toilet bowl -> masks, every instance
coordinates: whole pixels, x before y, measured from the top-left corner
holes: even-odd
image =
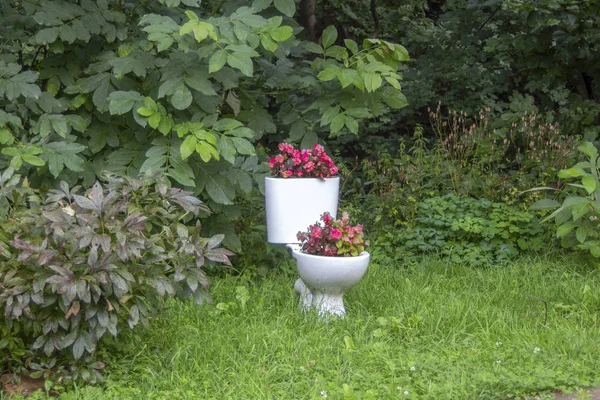
[[[343,295],[361,280],[365,273],[369,264],[370,254],[366,251],[355,257],[320,256],[303,253],[299,245],[287,245],[296,261],[300,279],[295,282],[295,289],[300,295],[300,307],[307,311],[314,308],[320,316],[329,315],[344,316],[346,312],[343,300]]]

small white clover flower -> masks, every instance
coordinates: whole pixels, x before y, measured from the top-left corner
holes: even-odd
[[[412,366],[408,369],[411,371],[416,371],[416,366]]]
[[[397,386],[396,388],[398,391],[402,390],[402,387],[401,386]]]
[[[497,341],[496,344],[498,346],[502,346],[503,344],[503,342],[501,341]]]
[[[533,353],[535,354],[540,352],[542,350],[538,347],[536,347],[533,349]]]
[[[327,398],[328,396],[326,391],[324,390],[323,389],[320,393],[323,398]]]
[[[405,391],[402,393],[406,396],[410,395],[409,394],[409,391]]]
[[[502,362],[502,360],[496,360],[497,365],[498,364],[501,364]]]

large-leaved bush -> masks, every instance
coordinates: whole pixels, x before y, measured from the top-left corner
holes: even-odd
[[[208,207],[190,193],[168,186],[166,180],[138,179],[108,175],[106,185],[97,182],[84,194],[80,187],[71,188],[65,183],[43,195],[5,173],[0,178],[0,207],[3,211],[0,224],[0,325],[3,335],[0,341],[0,370],[17,370],[22,367],[43,372],[44,368],[91,364],[100,342],[107,336],[117,337],[122,331],[132,329],[140,323],[145,324],[162,309],[162,300],[170,297],[193,298],[198,304],[208,299],[208,280],[203,269],[213,263],[230,264],[231,251],[218,247],[224,235],[207,238],[200,237],[200,224],[193,222],[199,214],[209,212]],[[80,376],[93,381],[98,377],[96,368]]]

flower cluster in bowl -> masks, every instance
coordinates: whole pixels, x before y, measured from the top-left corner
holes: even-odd
[[[298,150],[291,145],[286,143],[280,143],[278,147],[281,153],[270,159],[269,164],[272,176],[285,178],[296,177],[319,178],[327,178],[337,174],[338,170],[331,158],[327,155],[322,145],[314,144],[313,149]]]
[[[362,225],[351,226],[349,223],[349,217],[347,213],[343,213],[342,219],[336,220],[327,212],[321,215],[322,225],[318,222],[313,225],[309,226],[307,232],[298,232],[297,237],[302,246],[302,251],[309,254],[325,256],[357,256],[361,254],[368,245],[368,241],[364,241]]]

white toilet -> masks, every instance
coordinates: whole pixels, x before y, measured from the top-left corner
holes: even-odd
[[[340,177],[323,179],[311,178],[290,178],[286,179],[265,177],[265,201],[267,225],[267,242],[277,244],[284,244],[289,248],[292,255],[296,260],[300,278],[295,283],[295,289],[300,295],[300,308],[306,311],[314,308],[321,315],[330,315],[343,316],[345,312],[343,294],[357,283],[362,278],[368,266],[370,255],[366,251],[356,257],[330,257],[310,255],[302,252],[296,236],[299,231],[305,231],[310,225],[315,224],[326,211],[335,219],[337,213],[340,182]]]
[[[364,275],[368,267],[370,256],[369,252],[364,252],[360,255],[355,257],[333,257],[317,256],[303,253],[298,245],[287,245],[297,262],[297,266],[300,277],[295,284],[295,289],[300,295],[300,307],[305,311],[315,309],[320,316],[332,315],[341,317],[346,314],[343,298],[344,293],[358,283]]]

